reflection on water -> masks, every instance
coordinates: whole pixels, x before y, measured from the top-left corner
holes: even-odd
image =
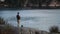
[[[2,11],[0,12],[0,16],[6,19],[7,21],[8,19],[9,24],[14,25],[12,26],[17,26],[16,17],[17,12],[20,12],[21,19],[20,24],[23,25],[25,26],[23,27],[29,27],[38,29],[43,30],[44,30],[48,31],[49,27],[55,25],[60,26],[60,10],[21,10],[19,11],[11,11],[13,12],[9,11]]]

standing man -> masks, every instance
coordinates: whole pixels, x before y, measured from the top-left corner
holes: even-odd
[[[17,18],[18,28],[18,33],[20,34],[20,27],[19,26],[20,22],[20,18],[19,13],[18,11],[16,18]]]
[[[18,11],[16,18],[17,16],[17,21],[19,25],[20,20],[19,22],[20,18],[19,13]]]

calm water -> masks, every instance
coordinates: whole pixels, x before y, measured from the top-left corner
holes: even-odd
[[[60,10],[21,10],[11,11],[13,12],[6,10],[8,11],[0,11],[0,16],[4,18],[6,20],[8,20],[8,23],[14,26],[17,26],[16,17],[17,12],[20,12],[21,20],[20,25],[24,25],[24,27],[28,27],[38,29],[48,31],[50,29],[48,28],[54,25],[59,26],[60,26]]]

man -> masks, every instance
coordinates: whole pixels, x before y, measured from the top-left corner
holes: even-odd
[[[19,23],[20,18],[19,13],[18,11],[16,18],[17,18],[18,25],[16,26],[18,26],[18,30],[19,34],[20,34],[20,29],[19,25],[20,21]]]
[[[17,21],[19,25],[20,15],[19,17],[19,13],[18,11],[16,18],[17,16]]]

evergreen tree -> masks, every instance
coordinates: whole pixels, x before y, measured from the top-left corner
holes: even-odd
[[[47,6],[53,1],[51,0],[47,0],[49,1],[46,0],[46,6]]]

